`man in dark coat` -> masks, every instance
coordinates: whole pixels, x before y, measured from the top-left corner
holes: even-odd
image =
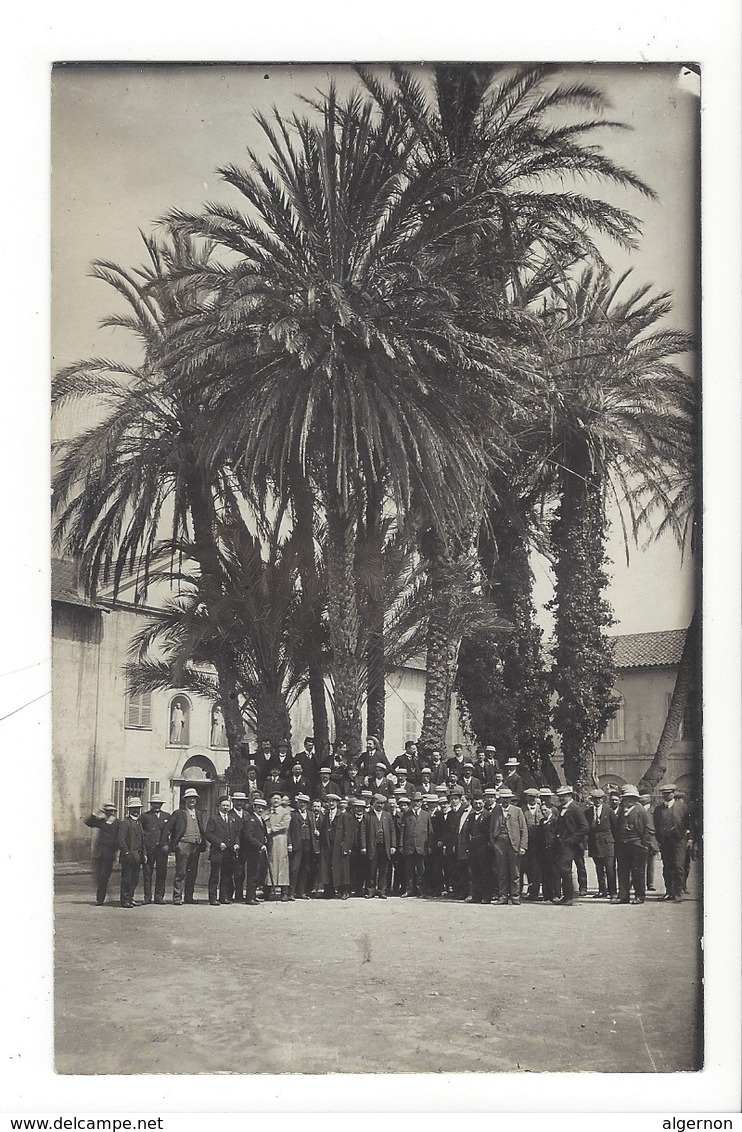
[[[397,834],[393,817],[386,808],[384,795],[376,793],[365,820],[365,840],[367,860],[367,886],[366,897],[372,899],[375,895],[386,900],[392,859],[395,855],[397,847]]]
[[[490,827],[490,840],[497,857],[498,887],[498,904],[505,905],[510,901],[513,905],[520,905],[520,871],[522,859],[528,849],[528,832],[525,818],[512,793],[506,786],[500,789],[497,805],[493,809]]]
[[[469,861],[471,880],[471,894],[470,899],[472,903],[491,903],[493,893],[491,886],[491,871],[489,867],[490,839],[490,829],[493,811],[485,809],[484,797],[477,793],[472,800],[472,814],[469,820],[468,842],[469,848]]]
[[[127,801],[127,816],[121,821],[118,832],[118,842],[120,853],[121,872],[120,901],[122,907],[132,909],[135,905],[134,897],[139,880],[141,867],[144,860],[144,839],[140,819],[142,804],[139,798],[134,797]]]
[[[239,825],[238,850],[234,853],[233,870],[233,900],[239,903],[245,903],[245,878],[246,868],[244,852],[242,845],[242,827],[246,813],[246,809],[248,801],[247,795],[242,791],[236,791],[231,798],[232,807],[234,816]]]
[[[181,905],[184,901],[184,888],[186,905],[195,903],[194,892],[200,854],[206,846],[202,816],[197,808],[198,794],[196,788],[187,788],[183,795],[183,805],[172,813],[168,823],[168,841],[169,851],[175,853],[175,872],[173,884],[173,905]]]
[[[622,799],[615,827],[615,840],[618,881],[618,896],[616,902],[622,904],[630,904],[630,892],[632,884],[634,889],[634,904],[641,904],[645,903],[646,861],[648,852],[655,836],[651,817],[641,805],[637,788],[631,784],[626,784],[621,791]]]
[[[504,784],[513,794],[517,805],[520,806],[522,802],[525,785],[521,776],[518,772],[519,762],[514,758],[509,758],[505,765],[505,777]]]
[[[538,840],[535,834],[536,828],[540,820],[539,795],[538,789],[532,787],[525,790],[522,807],[528,834],[528,843],[526,851],[521,863],[521,890],[523,886],[523,879],[524,873],[528,878],[528,888],[525,898],[530,901],[537,901],[542,883],[542,872],[538,849]]]
[[[535,828],[536,844],[541,868],[543,899],[550,901],[561,892],[561,881],[559,869],[558,844],[556,835],[559,811],[553,804],[554,795],[549,787],[542,787],[539,791],[539,820]]]
[[[429,812],[422,807],[422,795],[417,791],[411,796],[411,806],[405,817],[402,829],[402,851],[405,857],[406,873],[406,892],[401,895],[422,897],[426,860],[432,850],[432,826]]]
[[[309,899],[308,881],[314,856],[319,846],[314,825],[311,820],[308,808],[310,799],[307,793],[299,793],[296,797],[289,828],[288,843],[290,883],[290,894],[299,899]]]
[[[457,780],[461,779],[463,772],[463,768],[465,760],[464,750],[462,744],[454,744],[452,755],[446,762],[447,772],[454,771],[457,775]]]
[[[234,867],[235,859],[239,852],[242,827],[242,821],[233,810],[229,796],[225,795],[219,798],[219,810],[208,819],[204,836],[210,848],[210,873],[208,883],[208,896],[210,905],[231,904],[233,900],[234,886]]]
[[[683,799],[675,797],[676,787],[673,782],[661,788],[662,802],[654,809],[653,822],[657,841],[662,860],[665,894],[664,899],[679,902],[685,885],[686,852],[692,844],[690,811]]]
[[[483,787],[481,782],[473,774],[473,764],[469,761],[465,761],[463,768],[463,773],[459,783],[464,792],[465,797],[471,802],[474,796],[483,794]]]
[[[467,825],[471,812],[460,785],[454,785],[451,790],[451,808],[446,819],[446,853],[453,879],[453,893],[457,900],[464,901],[469,893],[470,874],[469,869]]]
[[[168,858],[168,835],[167,824],[171,814],[164,810],[164,797],[155,794],[150,801],[150,810],[142,815],[141,822],[144,838],[144,848],[145,854],[143,866],[144,898],[145,905],[151,903],[153,894],[152,883],[154,877],[154,904],[164,904]]]
[[[341,795],[341,788],[339,783],[331,778],[331,769],[329,765],[325,765],[320,768],[319,775],[319,781],[316,786],[314,792],[314,798],[319,800],[324,804],[327,800],[329,794],[336,794],[339,798]]]
[[[574,790],[570,785],[557,789],[557,796],[560,806],[556,832],[559,857],[559,873],[561,885],[561,897],[555,896],[551,902],[565,906],[573,906],[574,894],[572,876],[572,866],[578,851],[583,853],[588,833],[588,824],[583,812],[574,799]]]
[[[364,896],[367,875],[366,808],[365,802],[359,798],[351,798],[349,810],[354,823],[350,868],[351,868],[351,892],[356,897]]]
[[[98,830],[92,852],[94,866],[96,890],[96,903],[99,907],[105,903],[109,882],[119,845],[118,838],[120,822],[115,815],[116,808],[112,802],[105,802],[101,809],[101,815],[90,814],[84,821],[87,827]]]
[[[320,827],[320,882],[326,898],[337,896],[344,900],[350,897],[350,856],[353,842],[354,826],[351,815],[339,809],[340,796],[336,792],[327,795],[328,809],[324,815]]]
[[[417,744],[413,741],[407,741],[404,748],[404,752],[393,761],[391,769],[395,774],[398,769],[404,766],[407,771],[408,780],[412,787],[418,787],[423,764],[419,756]]]
[[[383,793],[386,799],[393,793],[393,789],[389,782],[388,773],[382,761],[378,760],[372,774],[367,778],[366,783],[367,787],[374,793]]]
[[[265,823],[267,804],[264,798],[256,796],[253,800],[251,809],[247,810],[243,819],[240,835],[241,852],[245,859],[246,875],[246,905],[258,906],[257,889],[265,883],[267,868],[267,831]]]
[[[612,898],[616,896],[615,836],[616,816],[606,800],[605,794],[602,789],[597,788],[591,791],[591,803],[584,813],[588,823],[588,852],[593,861],[596,872],[598,887],[596,898],[607,897]]]
[[[295,802],[298,795],[302,794],[309,795],[312,788],[313,782],[311,778],[305,771],[299,761],[295,761],[291,770],[291,776],[287,784],[287,792],[292,802]]]
[[[270,772],[273,762],[273,757],[270,740],[266,739],[262,739],[259,743],[254,762],[255,762],[256,774],[258,787],[262,790],[262,787]]]

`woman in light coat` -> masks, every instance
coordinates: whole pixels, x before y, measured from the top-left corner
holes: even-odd
[[[271,809],[266,821],[268,836],[268,879],[273,888],[273,900],[280,899],[285,902],[293,900],[290,891],[288,844],[288,837],[291,820],[291,811],[289,806],[284,804],[280,794],[274,794],[270,800]]]

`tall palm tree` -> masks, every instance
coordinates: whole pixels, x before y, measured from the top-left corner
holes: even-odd
[[[566,279],[570,266],[580,259],[603,260],[592,236],[599,232],[625,247],[635,246],[640,230],[635,217],[582,189],[582,183],[598,185],[602,180],[652,197],[652,191],[636,175],[616,164],[590,137],[597,130],[625,128],[605,115],[609,106],[602,92],[587,82],[570,80],[553,65],[511,67],[483,64],[438,64],[422,79],[403,67],[393,67],[386,81],[370,68],[361,68],[361,76],[380,107],[389,115],[396,114],[414,139],[416,160],[427,168],[455,168],[462,183],[474,192],[482,208],[480,225],[458,234],[467,251],[467,273],[475,287],[487,286],[492,308],[485,315],[484,332],[528,337],[527,306],[553,282]],[[482,518],[481,509],[461,530],[433,529],[426,533],[426,545],[439,599],[430,621],[423,741],[442,746],[461,636],[456,627],[457,595],[450,582],[455,577],[467,586],[465,565]],[[508,446],[500,444],[495,460],[481,460],[482,480],[490,478],[489,491],[481,490],[481,501],[493,496],[492,476],[508,477]],[[512,672],[514,686],[521,680]],[[524,406],[515,406],[516,418]]]
[[[299,468],[321,514],[324,531],[331,666],[337,738],[346,742],[351,753],[360,752],[361,707],[364,691],[361,619],[355,575],[357,536],[371,490],[381,483],[402,522],[420,498],[441,527],[467,507],[476,463],[475,424],[493,412],[492,375],[512,361],[507,352],[473,330],[461,302],[462,254],[454,235],[479,220],[450,168],[415,169],[411,141],[397,115],[384,113],[356,93],[340,104],[332,90],[309,117],[258,117],[271,151],[266,163],[251,152],[250,171],[228,166],[220,174],[244,196],[247,215],[227,206],[209,204],[202,215],[173,214],[169,220],[184,232],[213,240],[235,254],[230,265],[212,275],[220,297],[212,312],[212,338],[198,356],[199,370],[218,357],[210,392],[218,417],[228,424],[211,437],[214,449],[236,452],[248,479],[270,477],[278,498],[291,497],[290,475]],[[205,331],[203,323],[184,330],[184,350]]]
[[[551,386],[543,421],[545,462],[557,470],[558,502],[551,528],[555,566],[555,646],[553,673],[557,699],[553,722],[561,736],[566,778],[583,794],[594,779],[594,745],[616,709],[612,649],[604,630],[613,622],[610,608],[603,595],[607,582],[605,550],[606,523],[605,502],[610,495],[618,502],[626,539],[638,534],[640,513],[635,505],[638,492],[666,491],[686,454],[694,383],[674,360],[693,348],[691,335],[660,327],[672,309],[668,294],[653,295],[648,285],[621,297],[628,272],[615,281],[608,270],[585,269],[569,288],[555,290],[552,303],[542,312],[544,365]]]
[[[194,382],[186,391],[179,366],[169,358],[172,329],[201,310],[206,295],[196,281],[196,272],[209,266],[212,249],[176,234],[159,242],[143,236],[149,257],[149,265],[131,272],[109,261],[96,261],[92,273],[124,298],[130,311],[105,318],[104,325],[124,328],[134,336],[143,359],[135,366],[98,358],[70,365],[55,377],[52,400],[57,413],[72,400],[87,399],[98,421],[79,435],[57,445],[58,464],[53,482],[54,542],[78,560],[88,593],[110,583],[115,601],[123,579],[136,578],[138,601],[146,596],[152,570],[166,557],[174,564],[190,558],[198,567],[203,598],[214,611],[220,607],[224,581],[217,526],[220,513],[237,492],[244,501],[249,494],[239,474],[227,461],[207,463],[203,457],[203,438],[211,406]],[[235,659],[227,633],[213,653],[231,756],[238,757],[248,749],[244,721],[237,707]]]

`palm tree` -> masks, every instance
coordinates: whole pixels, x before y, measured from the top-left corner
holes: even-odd
[[[461,251],[452,236],[477,220],[475,210],[456,190],[457,180],[449,168],[415,169],[411,163],[412,144],[396,114],[381,113],[356,93],[341,105],[332,90],[310,117],[257,117],[271,148],[267,164],[252,153],[249,172],[230,166],[220,172],[247,202],[247,216],[228,206],[209,204],[202,215],[173,214],[169,220],[181,231],[215,241],[234,254],[230,265],[207,277],[220,291],[212,313],[212,335],[198,355],[199,372],[218,357],[209,393],[219,419],[228,424],[210,437],[214,451],[236,452],[248,480],[270,478],[278,499],[289,499],[298,469],[321,515],[324,534],[332,683],[337,737],[359,754],[365,659],[355,568],[358,534],[372,492],[381,484],[402,523],[420,499],[441,527],[465,510],[475,478],[474,422],[492,411],[491,381],[507,353],[470,329],[470,313],[461,311]],[[203,321],[184,331],[184,350],[205,333]]]
[[[618,503],[626,537],[638,534],[640,512],[635,505],[637,493],[668,491],[674,470],[682,464],[686,451],[694,383],[673,360],[692,349],[691,335],[657,327],[671,311],[669,295],[652,295],[648,285],[619,298],[627,273],[615,281],[608,270],[585,269],[569,288],[555,290],[552,303],[542,312],[544,365],[551,386],[544,421],[544,460],[557,471],[558,501],[551,528],[556,580],[554,601],[555,623],[554,684],[558,699],[553,722],[561,736],[566,778],[583,794],[594,778],[594,745],[616,709],[612,648],[604,630],[614,622],[603,593],[607,583],[605,549],[605,500],[611,494]]]
[[[486,286],[491,303],[480,332],[529,340],[527,306],[554,281],[562,281],[575,261],[587,258],[603,263],[592,235],[599,233],[626,247],[635,246],[640,231],[635,217],[579,189],[580,181],[607,182],[651,196],[652,192],[635,174],[617,165],[589,138],[596,130],[625,128],[606,117],[607,103],[603,94],[589,83],[567,81],[556,66],[540,65],[513,68],[483,64],[437,64],[426,82],[401,66],[393,68],[386,82],[368,68],[361,69],[362,78],[384,113],[400,118],[415,143],[415,159],[425,168],[452,168],[481,205],[480,224],[459,233],[458,240],[466,248],[468,277],[475,288]],[[442,747],[461,635],[453,577],[467,586],[466,562],[482,519],[481,507],[460,530],[428,529],[425,543],[438,600],[430,620],[423,741]],[[507,478],[510,457],[518,455],[498,440],[496,458],[480,462],[482,481],[490,477],[489,491],[480,490],[481,501],[493,497],[493,477]],[[510,404],[517,420],[524,407]],[[513,686],[522,685],[513,671]]]
[[[238,472],[226,462],[207,464],[203,458],[203,439],[210,406],[195,384],[185,391],[179,367],[166,357],[173,328],[201,309],[205,295],[195,283],[195,270],[208,267],[212,248],[176,235],[159,242],[143,236],[150,260],[148,266],[131,272],[109,261],[96,261],[92,273],[126,299],[130,312],[107,317],[103,324],[123,328],[135,335],[143,359],[138,366],[98,358],[74,364],[56,375],[52,400],[57,412],[74,399],[88,399],[98,420],[81,434],[57,446],[58,464],[53,483],[54,542],[80,561],[81,575],[89,594],[110,583],[115,601],[124,578],[135,577],[138,601],[145,598],[153,569],[169,558],[172,565],[190,559],[198,566],[202,596],[213,611],[220,607],[224,583],[217,529],[218,517],[237,491],[243,500],[249,495]],[[223,634],[213,652],[231,757],[239,757],[248,750],[244,723],[237,706],[235,657],[228,635]]]

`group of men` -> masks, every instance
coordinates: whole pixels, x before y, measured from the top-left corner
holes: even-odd
[[[261,749],[249,773],[246,789],[219,798],[219,810],[205,821],[195,788],[185,789],[179,809],[167,814],[162,796],[154,796],[146,813],[139,798],[129,798],[122,821],[108,802],[85,823],[98,829],[96,902],[103,905],[117,852],[121,862],[120,906],[132,909],[141,872],[145,903],[164,904],[169,857],[174,855],[173,904],[193,903],[200,854],[209,849],[209,904],[245,903],[254,907],[268,898],[286,902],[314,897],[440,897],[476,903],[520,904],[521,899],[571,906],[575,902],[574,868],[580,897],[588,894],[585,852],[593,859],[597,881],[595,897],[621,904],[642,903],[654,888],[653,859],[661,854],[666,900],[680,901],[686,886],[690,850],[695,841],[691,812],[673,783],[661,787],[662,801],[656,807],[633,786],[592,791],[587,807],[577,801],[572,787],[526,786],[514,758],[501,771],[494,746],[482,749],[472,763],[458,746],[445,764],[437,753],[422,761],[413,742],[390,765],[377,742],[370,738],[364,758],[353,766],[340,744],[326,765],[315,759],[312,739],[307,739],[302,757],[293,758],[283,743],[275,758]]]

